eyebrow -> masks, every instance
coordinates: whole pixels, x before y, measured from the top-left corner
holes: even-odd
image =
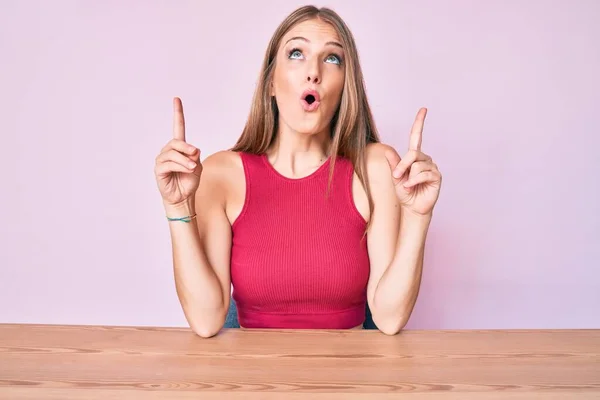
[[[295,36],[286,41],[286,44],[291,41],[294,40],[301,40],[310,43],[310,39],[309,41],[307,38],[299,36]],[[339,42],[333,41],[329,41],[324,44],[328,45],[332,45],[340,48],[343,49],[343,47]]]

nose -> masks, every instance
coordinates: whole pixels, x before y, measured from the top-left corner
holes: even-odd
[[[309,74],[308,78],[307,76],[307,81],[309,82],[316,83],[314,84],[319,83],[319,78],[318,74]]]
[[[320,74],[319,65],[318,61],[314,61],[309,63],[307,74],[307,81],[316,84],[316,83],[320,83]]]

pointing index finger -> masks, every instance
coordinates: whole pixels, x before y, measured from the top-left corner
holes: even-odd
[[[181,140],[185,142],[185,121],[184,117],[182,101],[178,96],[173,99],[173,135],[174,139]]]
[[[424,125],[424,121],[427,113],[427,108],[421,108],[417,114],[411,130],[409,144],[409,150],[421,151],[422,135]]]

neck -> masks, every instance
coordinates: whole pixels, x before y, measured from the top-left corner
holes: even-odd
[[[291,176],[302,175],[309,171],[317,168],[325,162],[329,156],[329,151],[331,143],[330,135],[328,129],[322,131],[314,134],[299,133],[287,128],[284,124],[280,124],[280,128],[273,144],[267,152],[267,155],[272,165],[282,172]]]

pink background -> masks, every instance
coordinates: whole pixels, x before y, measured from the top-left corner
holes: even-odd
[[[277,25],[300,1],[11,1],[0,3],[0,113],[2,191],[0,213],[0,322],[174,326],[187,326],[174,289],[168,228],[153,175],[154,158],[171,136],[171,97],[183,97],[190,142],[202,148],[204,156],[232,145],[242,130],[266,44]],[[383,140],[404,153],[413,117],[421,105],[429,108],[422,150],[433,156],[444,174],[444,184],[428,239],[422,289],[408,328],[600,328],[600,154],[600,44],[600,1],[490,1],[462,0],[369,2],[340,0],[326,2],[342,15],[356,36],[368,87],[368,93]]]

